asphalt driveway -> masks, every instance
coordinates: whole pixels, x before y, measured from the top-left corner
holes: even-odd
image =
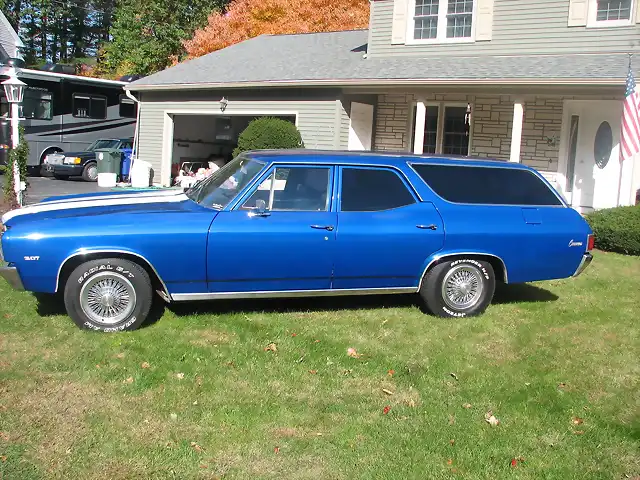
[[[27,204],[31,204],[36,203],[50,196],[79,194],[96,192],[106,190],[98,187],[97,182],[86,182],[79,178],[72,178],[68,180],[59,180],[49,177],[28,177],[29,186],[25,199]],[[5,176],[0,174],[0,187],[4,187]]]

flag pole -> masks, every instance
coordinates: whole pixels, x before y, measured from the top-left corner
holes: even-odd
[[[622,137],[620,141],[619,163],[620,169],[618,185],[618,201],[616,205],[621,206],[622,182],[623,173],[624,165],[624,157],[622,149]],[[632,72],[632,60],[633,54],[629,52],[628,57],[628,72]]]

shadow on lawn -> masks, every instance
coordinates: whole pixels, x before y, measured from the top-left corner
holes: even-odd
[[[151,325],[160,319],[165,312],[165,308],[180,316],[185,316],[197,314],[215,314],[213,315],[240,313],[264,312],[279,313],[306,311],[330,311],[387,308],[420,307],[419,298],[415,295],[380,295],[375,296],[313,297],[306,298],[238,300],[222,300],[206,302],[197,302],[165,304],[159,300],[154,303],[145,326]],[[528,303],[549,302],[556,301],[559,297],[548,290],[529,284],[517,284],[513,285],[498,285],[493,301],[494,304]],[[42,317],[66,315],[64,303],[60,295],[48,295],[34,294],[37,301],[37,313]]]

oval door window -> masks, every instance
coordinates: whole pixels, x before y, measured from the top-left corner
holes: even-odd
[[[605,168],[609,161],[613,147],[613,136],[611,126],[607,121],[601,123],[596,133],[594,145],[594,156],[596,165],[601,169]]]

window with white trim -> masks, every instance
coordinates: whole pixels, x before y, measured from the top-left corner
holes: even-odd
[[[431,154],[460,155],[465,156],[469,154],[471,134],[471,104],[454,104],[428,103],[426,107],[426,112],[424,126],[424,136],[422,150],[418,149],[418,153]],[[410,151],[415,152],[414,146],[416,122],[417,108],[414,104],[412,121]]]
[[[607,26],[628,25],[631,23],[633,7],[633,0],[590,0],[589,9],[589,26]]]
[[[410,31],[408,36],[415,41],[448,42],[453,41],[473,41],[473,25],[475,5],[475,0],[410,0],[409,4],[412,21],[408,22]]]

